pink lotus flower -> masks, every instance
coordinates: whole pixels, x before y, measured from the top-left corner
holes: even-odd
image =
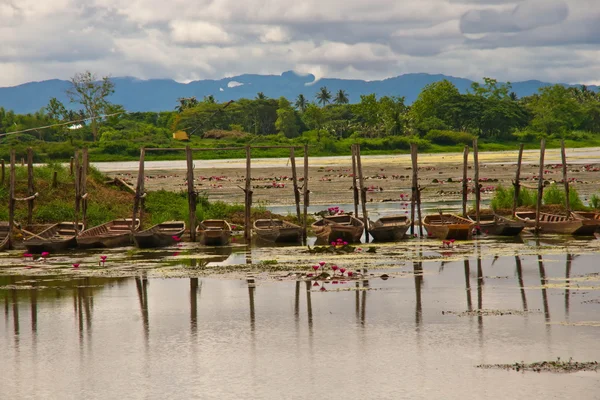
[[[48,252],[43,252],[42,251],[41,256],[44,258],[48,257],[50,253]]]
[[[235,230],[237,227],[236,225],[231,225],[231,229]]]
[[[107,258],[107,256],[105,255],[101,255],[100,258],[102,262],[105,262]]]
[[[341,268],[339,269],[342,275],[343,276],[346,270],[345,268]]]
[[[353,272],[352,271],[348,271],[348,277],[352,277],[353,276]]]
[[[309,277],[313,277],[313,275],[314,274],[310,273],[305,276]]]
[[[80,264],[78,263],[74,263],[71,265],[75,268],[79,268]]]
[[[348,245],[348,242],[343,242],[344,247],[345,246]]]
[[[332,241],[334,242],[331,242],[331,246],[336,246],[336,242]]]
[[[315,270],[313,271],[317,271],[320,267],[317,265],[315,265],[311,267]]]
[[[332,284],[338,284],[338,281],[332,281]]]
[[[327,262],[321,261],[320,260],[319,264],[322,268],[326,263]]]
[[[34,267],[32,266],[26,266],[27,269],[31,269]]]
[[[24,253],[23,256],[24,258],[28,258],[33,257],[33,255],[29,253]]]
[[[327,291],[327,290],[324,286],[322,287],[321,287],[320,291],[325,292],[323,291]]]
[[[334,265],[331,267],[334,272],[338,270],[338,266],[336,265]]]
[[[182,239],[181,238],[175,235],[173,235],[172,238],[174,241],[178,242]]]
[[[316,287],[320,286],[318,282],[314,282],[312,286],[315,287]]]
[[[173,257],[175,257],[179,255],[181,253],[179,252],[175,252],[174,254],[173,252]]]

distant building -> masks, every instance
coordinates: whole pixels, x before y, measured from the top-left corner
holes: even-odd
[[[189,136],[188,136],[187,132],[180,130],[173,133],[173,139],[182,141],[189,140]]]

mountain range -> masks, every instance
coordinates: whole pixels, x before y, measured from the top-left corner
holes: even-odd
[[[311,101],[321,86],[326,86],[334,96],[339,89],[345,90],[351,102],[358,102],[361,95],[375,93],[379,96],[405,96],[406,104],[411,104],[427,84],[446,79],[450,81],[464,94],[474,81],[440,74],[435,75],[422,73],[406,74],[391,78],[373,81],[327,78],[316,81],[313,75],[302,75],[289,71],[278,75],[264,75],[246,74],[218,80],[200,80],[187,83],[180,83],[170,79],[156,79],[142,80],[131,77],[118,77],[112,78],[115,85],[115,92],[110,98],[111,102],[123,105],[127,111],[163,111],[172,110],[176,107],[178,98],[195,96],[199,100],[208,95],[213,95],[217,101],[221,102],[243,98],[254,98],[259,91],[271,98],[285,97],[293,101],[301,93]],[[37,111],[46,106],[50,98],[55,97],[69,107],[65,91],[69,86],[69,81],[54,79],[37,82],[31,82],[11,87],[0,87],[0,107],[19,113],[28,113]],[[539,88],[553,83],[531,80],[512,83],[512,90],[520,97],[526,96],[536,93]],[[588,86],[592,90],[598,90],[598,86]]]

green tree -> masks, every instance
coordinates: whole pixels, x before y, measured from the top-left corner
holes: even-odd
[[[306,109],[302,116],[302,120],[309,129],[318,131],[318,140],[320,140],[320,132],[325,122],[325,118],[323,110],[319,107],[313,104],[309,104]]]
[[[306,108],[307,108],[308,102],[303,94],[299,94],[296,100],[295,105],[298,110],[302,113],[305,112]]]
[[[510,97],[512,86],[510,82],[505,83],[499,85],[497,80],[492,78],[484,77],[484,84],[482,85],[477,82],[473,82],[471,85],[472,94],[482,97],[486,98],[505,99]]]
[[[334,103],[340,105],[349,103],[349,99],[347,93],[342,89],[340,89],[336,94],[334,101]]]
[[[275,124],[276,129],[287,137],[292,138],[298,136],[298,127],[296,114],[291,104],[285,97],[280,97],[277,112],[277,118]]]
[[[533,128],[548,135],[559,133],[563,133],[576,127],[582,120],[582,111],[581,107],[577,101],[572,95],[570,90],[561,85],[554,85],[540,88],[539,93],[531,97],[527,104],[532,113],[533,117],[531,124]]]
[[[262,92],[258,92],[256,96],[256,99],[259,100],[266,100],[268,97]]]
[[[443,80],[426,85],[420,93],[417,99],[410,108],[409,117],[412,122],[415,129],[422,135],[426,134],[430,129],[438,129],[443,130],[453,128],[456,117],[457,108],[454,106],[460,97],[458,89],[448,80]]]
[[[319,91],[316,95],[317,102],[323,106],[330,103],[331,99],[331,94],[327,87],[324,86],[319,89]]]
[[[192,108],[198,105],[198,101],[195,96],[191,96],[193,97],[185,98],[178,98],[177,100],[179,104],[176,106],[175,110],[180,113],[187,109]]]

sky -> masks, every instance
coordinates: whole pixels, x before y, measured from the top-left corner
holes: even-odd
[[[168,78],[181,82],[229,77],[245,73],[276,74],[291,70],[316,76],[376,80],[408,73],[439,73],[478,80],[485,76],[512,82],[533,79],[551,82],[600,84],[600,0],[418,0],[410,1],[388,0],[44,0],[0,0],[0,86],[11,86],[26,82],[57,78],[67,79],[76,73],[89,70],[101,76],[133,76],[141,79]]]

